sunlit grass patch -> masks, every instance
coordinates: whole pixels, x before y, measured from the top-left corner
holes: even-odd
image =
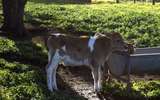
[[[158,100],[160,97],[160,80],[155,80],[151,81],[139,81],[133,82],[133,85],[131,91],[128,92],[125,84],[116,82],[117,81],[112,82],[109,84],[106,83],[103,88],[103,91],[104,95],[110,95],[114,97],[115,98],[121,98],[133,100],[138,100],[136,99],[141,100],[149,99],[152,100]]]
[[[156,98],[156,97],[160,98],[160,81],[156,80],[158,81],[144,81],[136,82],[133,84],[133,88],[137,91],[140,91],[145,97],[152,98]]]
[[[98,32],[111,32],[113,31],[120,32],[126,40],[131,41],[129,40],[134,40],[136,44],[138,47],[159,46],[160,42],[160,12],[159,14],[160,6],[157,6],[159,5],[154,6],[147,4],[134,4],[134,5],[129,3],[125,4],[124,3],[120,4],[95,4],[87,5],[69,4],[65,5],[53,4],[49,4],[37,3],[29,2],[26,7],[25,21],[34,25],[38,25],[38,26],[57,29],[61,31],[68,33],[74,33],[79,32],[84,33],[88,33],[88,35],[93,35],[89,33]]]

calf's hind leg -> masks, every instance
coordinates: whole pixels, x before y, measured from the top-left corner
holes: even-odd
[[[102,70],[100,65],[94,61],[92,61],[92,65],[91,68],[92,72],[92,76],[94,80],[94,91],[96,92],[100,92],[101,88],[102,88],[101,83],[102,85],[102,71],[100,70]]]
[[[94,82],[94,91],[97,92],[99,91],[98,86],[98,68],[92,68],[92,75]]]
[[[51,57],[49,64],[50,63],[48,66],[47,71],[47,79],[48,89],[51,91],[53,91],[53,89],[58,90],[56,80],[56,72],[58,65],[59,61],[60,63],[61,58],[59,54],[59,52],[57,49],[53,57],[52,55],[52,59]]]
[[[98,86],[99,92],[102,88],[102,81],[103,77],[102,66],[99,66],[98,69]]]
[[[53,91],[52,84],[52,75],[51,77],[52,71],[52,70],[51,66],[52,68],[51,64],[52,60],[50,59],[52,59],[54,55],[54,52],[50,51],[52,50],[49,50],[48,55],[48,65],[47,63],[46,67],[47,81],[47,85],[49,90],[52,91]]]

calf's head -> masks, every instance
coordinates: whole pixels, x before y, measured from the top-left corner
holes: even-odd
[[[124,41],[121,35],[119,34],[121,33],[113,32],[108,34],[111,39],[112,43],[112,51],[126,51],[128,48],[128,44],[124,42]]]

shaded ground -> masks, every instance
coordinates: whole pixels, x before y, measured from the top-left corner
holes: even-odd
[[[62,79],[68,83],[68,85],[80,95],[89,100],[99,100],[99,99],[95,93],[93,91],[93,82],[90,70],[86,66],[72,67],[66,67],[60,66],[59,71],[60,72],[58,72]],[[63,85],[59,86],[62,87],[62,86]]]

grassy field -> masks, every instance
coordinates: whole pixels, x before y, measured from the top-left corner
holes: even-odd
[[[62,31],[69,33],[74,33],[79,32],[86,33],[90,36],[92,32],[104,32],[117,31],[121,33],[125,39],[129,41],[134,40],[138,47],[159,46],[160,44],[160,5],[153,6],[149,4],[137,4],[133,5],[129,3],[125,4],[94,4],[88,5],[66,4],[55,4],[28,2],[26,6],[25,13],[25,22],[30,23],[37,26],[53,28]],[[12,38],[8,38],[0,37],[0,100],[21,100],[23,99],[28,100],[32,99],[39,100],[49,100],[54,98],[56,100],[72,100],[83,99],[73,96],[69,96],[62,93],[52,93],[47,90],[46,81],[45,70],[44,66],[46,65],[47,61],[47,52],[45,48],[41,44],[32,42],[31,40],[21,41]],[[160,80],[154,80],[150,81],[135,81],[132,87],[134,89],[128,94],[125,90],[124,85],[116,82],[112,84],[104,84],[103,91],[106,96],[111,95],[117,98],[141,99],[149,99],[156,100],[160,99]],[[0,14],[0,22],[2,22],[2,17]]]
[[[75,32],[73,33],[79,32],[86,33],[89,35],[92,35],[89,33],[96,32],[108,32],[115,31],[119,32],[123,35],[126,40],[134,40],[138,47],[159,46],[160,42],[160,7],[159,5],[153,6],[149,4],[136,4],[134,5],[129,3],[127,4],[102,4],[80,5],[74,5],[69,4],[65,5],[53,4],[37,3],[29,2],[26,7],[26,17],[25,15],[26,22],[45,27],[55,28],[61,30],[68,32]]]

